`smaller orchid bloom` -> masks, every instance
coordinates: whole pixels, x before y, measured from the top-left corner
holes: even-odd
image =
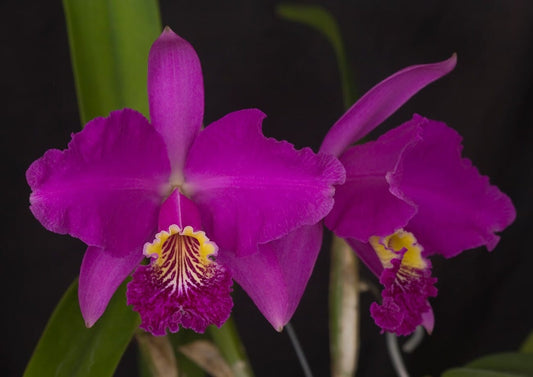
[[[436,279],[431,276],[431,263],[428,257],[434,254],[453,257],[465,250],[485,245],[489,251],[495,248],[500,238],[494,233],[504,230],[515,219],[515,210],[510,199],[478,172],[469,160],[461,156],[461,136],[443,123],[415,115],[413,119],[381,136],[377,140],[354,146],[349,146],[365,136],[423,87],[451,71],[456,63],[455,55],[448,60],[438,63],[408,67],[396,73],[374,87],[349,109],[333,126],[323,141],[321,151],[337,156],[346,168],[346,182],[336,188],[334,207],[325,220],[325,225],[338,236],[346,240],[384,286],[381,304],[373,303],[370,309],[372,317],[382,330],[404,335],[413,332],[418,325],[423,325],[429,333],[434,327],[434,317],[428,298],[437,296]]]
[[[80,307],[87,326],[92,326],[103,313],[116,288],[135,270],[128,285],[127,301],[142,317],[141,327],[155,335],[178,331],[182,326],[202,333],[210,323],[221,327],[229,316],[233,303],[230,295],[233,277],[251,297],[268,320],[278,329],[289,320],[303,292],[320,246],[315,232],[306,240],[308,228],[321,221],[333,206],[334,185],[344,181],[344,170],[338,159],[326,154],[315,154],[308,148],[297,150],[289,143],[267,138],[260,132],[264,113],[254,109],[233,112],[202,129],[203,109],[203,81],[199,59],[190,44],[166,28],[152,46],[148,61],[148,92],[151,121],[132,109],[115,110],[106,118],[92,119],[81,132],[74,133],[66,151],[51,149],[29,167],[26,176],[31,189],[30,208],[35,217],[50,231],[77,237],[88,245],[80,270],[79,293]],[[301,273],[294,273],[284,262],[301,263]],[[290,249],[277,247],[291,243],[295,246]],[[145,257],[150,259],[147,265],[140,264]]]

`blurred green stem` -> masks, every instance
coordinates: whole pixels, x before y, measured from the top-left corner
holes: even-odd
[[[209,334],[230,366],[230,367],[233,372],[235,377],[253,377],[254,375],[241,340],[232,316],[231,316],[221,328],[216,328],[215,326],[211,326],[208,328]]]

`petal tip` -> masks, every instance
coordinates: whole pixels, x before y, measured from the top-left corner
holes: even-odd
[[[166,25],[163,30],[161,34],[158,39],[165,38],[173,38],[180,37],[167,25]]]
[[[457,54],[458,53],[454,52],[453,53],[450,58],[449,58],[443,62],[445,66],[445,69],[446,73],[447,73],[453,70],[457,64],[457,58],[458,60]]]

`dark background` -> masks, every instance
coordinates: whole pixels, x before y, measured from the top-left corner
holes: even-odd
[[[532,328],[533,318],[531,267],[533,263],[531,246],[533,181],[532,148],[533,2],[528,0],[504,1],[404,1],[322,1],[338,20],[360,93],[405,66],[442,60],[457,52],[459,61],[454,72],[423,90],[380,128],[379,133],[410,118],[413,112],[447,122],[464,136],[464,152],[480,170],[513,199],[519,213],[516,222],[504,232],[499,246],[490,254],[483,249],[468,251],[451,260],[432,259],[440,295],[431,301],[436,315],[436,329],[406,361],[412,376],[433,375],[486,353],[516,349]],[[76,239],[49,233],[34,219],[28,209],[29,190],[23,174],[29,165],[49,148],[64,148],[71,136],[80,126],[61,1],[3,1],[0,6],[2,49],[2,102],[3,239],[2,258],[2,346],[1,375],[20,376],[56,303],[77,274],[85,246]],[[341,90],[334,53],[324,37],[304,26],[279,19],[274,12],[274,1],[183,1],[161,1],[162,22],[193,44],[201,59],[205,76],[206,124],[231,111],[249,107],[259,107],[268,114],[263,130],[267,135],[317,149],[329,126],[343,113]],[[236,289],[234,315],[257,376],[298,376],[303,374],[285,333],[276,333],[240,289]],[[316,376],[329,375],[327,312],[328,235],[314,273],[292,322]],[[372,297],[362,294],[361,347],[358,376],[393,376],[383,337],[367,313]],[[117,376],[135,376],[135,346],[131,346],[117,372]]]

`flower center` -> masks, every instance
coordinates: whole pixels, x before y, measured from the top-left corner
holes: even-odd
[[[179,294],[185,293],[191,288],[198,288],[204,284],[206,280],[210,278],[213,273],[209,267],[214,261],[209,257],[216,256],[217,248],[214,243],[210,242],[203,231],[194,232],[192,227],[187,226],[181,231],[177,225],[171,225],[168,232],[164,231],[158,233],[153,243],[147,243],[144,248],[144,255],[148,257],[152,258],[151,264],[154,274],[158,276],[158,284],[161,289],[171,288],[170,295],[177,290]]]

